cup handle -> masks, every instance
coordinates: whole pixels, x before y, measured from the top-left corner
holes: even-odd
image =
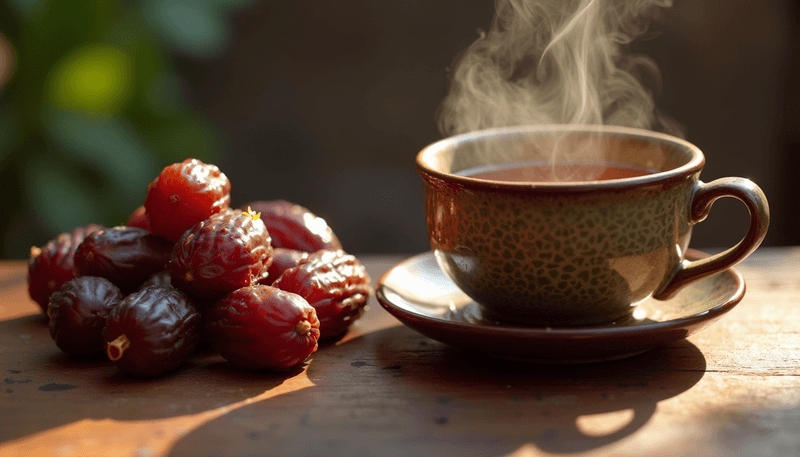
[[[760,245],[766,235],[770,219],[768,203],[765,194],[756,184],[746,178],[729,177],[715,180],[709,183],[698,182],[692,198],[690,214],[692,224],[699,223],[707,217],[714,201],[722,197],[733,197],[745,203],[750,215],[750,223],[747,232],[741,241],[733,247],[721,253],[700,260],[692,261],[683,260],[667,283],[654,293],[653,297],[660,300],[670,299],[682,288],[692,282],[732,267],[742,261]]]

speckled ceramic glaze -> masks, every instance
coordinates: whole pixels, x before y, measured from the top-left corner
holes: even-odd
[[[757,248],[766,233],[769,217],[766,199],[756,184],[741,178],[725,178],[705,185],[698,178],[705,160],[699,149],[683,140],[651,132],[617,127],[591,126],[549,126],[545,128],[519,127],[477,132],[445,139],[422,150],[417,158],[417,168],[425,182],[427,222],[431,246],[441,268],[464,293],[480,304],[485,315],[504,321],[535,325],[562,326],[595,324],[619,319],[631,313],[634,305],[647,297],[667,298],[690,282],[731,267]],[[526,162],[543,163],[555,155],[559,160],[588,160],[651,170],[646,176],[601,181],[525,182],[494,181],[471,178],[463,172],[481,167]],[[747,235],[737,246],[721,254],[693,262],[683,261],[694,224],[705,218],[713,201],[722,196],[732,196],[745,202],[752,216]]]

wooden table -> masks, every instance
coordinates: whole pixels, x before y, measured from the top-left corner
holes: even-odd
[[[400,456],[425,455],[448,456],[581,454],[594,456],[619,455],[720,455],[741,456],[798,455],[800,447],[800,248],[763,248],[739,267],[749,288],[742,302],[713,326],[686,340],[624,360],[577,366],[528,365],[492,359],[445,346],[404,327],[373,301],[365,316],[343,341],[322,347],[304,367],[282,375],[238,371],[213,352],[199,353],[176,373],[154,379],[130,379],[103,360],[75,360],[60,352],[50,339],[46,322],[26,295],[25,262],[0,262],[0,369],[4,378],[0,398],[0,456],[115,456],[293,456]],[[401,257],[360,256],[375,280]]]

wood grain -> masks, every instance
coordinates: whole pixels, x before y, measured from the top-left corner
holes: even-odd
[[[800,248],[761,249],[739,267],[749,287],[742,303],[713,326],[686,340],[628,359],[604,363],[569,366],[529,365],[498,360],[448,347],[404,327],[375,303],[342,341],[321,347],[301,370],[278,374],[239,371],[210,350],[200,351],[178,372],[148,381],[125,376],[103,359],[78,360],[61,353],[50,340],[46,322],[26,293],[24,262],[0,262],[0,378],[4,379],[0,396],[0,455],[205,456],[275,455],[279,456],[532,455],[575,454],[595,456],[628,455],[796,455],[800,449]],[[401,257],[361,256],[375,280]]]

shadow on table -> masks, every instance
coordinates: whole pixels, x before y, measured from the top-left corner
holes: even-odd
[[[698,348],[685,341],[624,360],[584,365],[529,365],[494,359],[445,346],[400,325],[320,349],[308,366],[308,376],[315,386],[242,407],[197,428],[173,446],[171,456],[234,455],[315,455],[338,456],[371,455],[497,455],[510,453],[528,444],[551,453],[577,453],[613,443],[643,427],[656,411],[658,402],[688,390],[704,376],[706,362]]]
[[[197,413],[217,408],[256,396],[279,385],[287,379],[300,373],[302,369],[280,374],[252,373],[236,369],[218,355],[209,350],[197,352],[180,370],[152,379],[127,376],[102,357],[80,359],[71,357],[59,350],[50,338],[47,320],[43,315],[31,315],[0,322],[0,365],[2,384],[0,395],[0,444],[83,419],[147,420]]]

